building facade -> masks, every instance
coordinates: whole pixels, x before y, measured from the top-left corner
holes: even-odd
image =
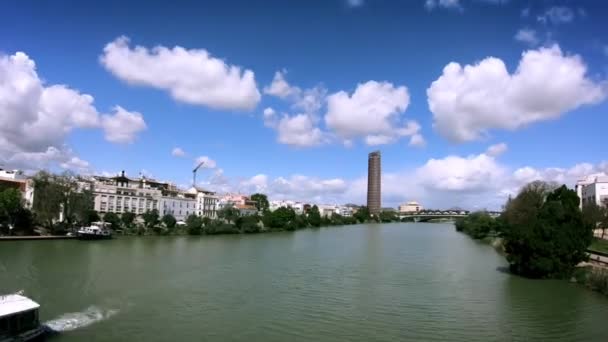
[[[32,179],[28,179],[21,171],[17,170],[8,170],[0,169],[0,184],[2,187],[13,188],[17,190],[21,193],[24,203],[25,207],[31,209],[33,204],[34,198],[34,183]]]
[[[213,192],[200,189],[194,189],[196,196],[196,211],[198,216],[211,218],[212,219],[217,219],[217,211],[219,208],[219,197]]]
[[[197,214],[197,201],[196,196],[188,193],[176,192],[167,193],[160,198],[159,205],[159,213],[161,217],[168,214],[174,216],[177,221],[185,221],[187,217],[193,214]]]
[[[580,204],[581,208],[586,205],[592,204],[599,205],[608,206],[608,176],[592,176],[578,182],[576,188],[577,194],[581,200]]]
[[[376,151],[369,154],[368,159],[368,177],[367,200],[367,206],[369,210],[370,214],[377,215],[380,213],[381,209],[381,156],[380,151]]]
[[[123,170],[120,176],[112,177],[93,176],[92,189],[94,197],[94,210],[102,214],[110,212],[120,214],[127,212],[131,212],[138,215],[145,213],[146,211],[156,209],[161,213],[159,203],[163,195],[162,190],[170,190],[170,185],[142,177],[135,179],[126,177]]]
[[[424,209],[422,205],[415,201],[410,201],[399,206],[399,213],[413,213],[421,211]]]

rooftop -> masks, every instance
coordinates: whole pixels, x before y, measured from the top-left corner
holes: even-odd
[[[2,317],[39,308],[40,306],[39,304],[24,296],[17,294],[12,294],[10,295],[0,296],[0,317]]]

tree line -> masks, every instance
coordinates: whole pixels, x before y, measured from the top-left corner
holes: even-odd
[[[94,211],[94,194],[87,182],[82,182],[77,175],[67,172],[58,175],[42,171],[33,176],[34,198],[31,211],[26,207],[18,190],[10,188],[0,189],[0,235],[34,235],[34,227],[40,228],[51,234],[61,235],[100,220],[111,223],[113,229],[119,233],[131,235],[177,235],[181,234],[200,235],[251,233],[257,233],[273,231],[292,231],[305,228],[344,225],[368,222],[388,222],[399,221],[395,212],[383,211],[378,215],[371,215],[366,207],[361,207],[351,216],[343,216],[337,213],[327,216],[320,213],[319,208],[315,205],[306,213],[298,214],[291,207],[282,207],[270,212],[268,199],[265,194],[257,193],[250,197],[257,209],[257,213],[252,215],[241,215],[238,209],[228,206],[218,211],[217,219],[190,215],[183,224],[178,224],[176,218],[170,214],[160,216],[158,210],[149,210],[140,215],[129,212],[119,214],[110,212],[101,214]]]

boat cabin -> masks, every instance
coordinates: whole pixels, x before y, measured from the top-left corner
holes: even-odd
[[[26,341],[30,340],[42,334],[43,330],[39,322],[39,304],[24,296],[17,294],[0,296],[0,341],[12,341],[10,340]]]

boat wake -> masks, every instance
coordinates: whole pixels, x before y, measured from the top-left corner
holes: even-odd
[[[119,310],[104,310],[94,306],[92,306],[81,312],[67,313],[55,319],[44,323],[47,327],[56,332],[69,331],[88,326],[97,322],[107,319],[116,314]]]

